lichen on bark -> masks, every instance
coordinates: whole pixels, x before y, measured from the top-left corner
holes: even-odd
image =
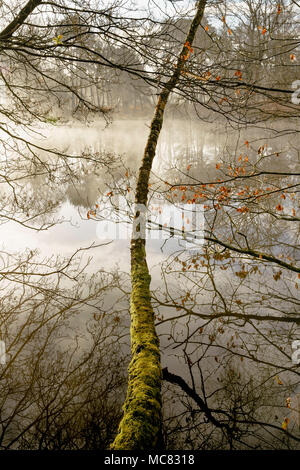
[[[145,256],[145,245],[142,240],[135,240],[132,244],[132,282],[131,305],[131,343],[132,359],[129,366],[129,376],[127,396],[124,406],[124,416],[120,425],[120,430],[112,448],[116,449],[143,450],[156,447],[161,423],[161,385],[162,373],[161,369],[159,343],[154,324],[154,313],[151,305],[150,290],[150,277]]]
[[[123,408],[124,414],[119,426],[118,434],[110,448],[116,450],[149,450],[161,446],[160,439],[162,423],[162,409],[161,390],[162,372],[160,358],[159,342],[155,326],[154,314],[151,302],[150,283],[151,279],[147,264],[146,257],[144,223],[138,223],[139,236],[133,234],[131,242],[131,281],[132,285],[130,313],[131,317],[131,349],[132,357],[129,367],[129,371],[127,395]],[[203,16],[206,0],[200,0],[197,4],[196,13],[177,61],[174,72],[161,91],[150,128],[150,131],[138,175],[135,202],[137,207],[141,205],[147,206],[149,179],[158,139],[162,127],[165,108],[170,94],[175,87],[179,79],[186,59],[188,50],[192,43]],[[135,219],[147,216],[136,209]]]

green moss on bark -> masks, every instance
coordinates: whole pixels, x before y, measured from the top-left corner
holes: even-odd
[[[162,376],[158,336],[155,329],[154,314],[151,303],[150,286],[150,276],[146,261],[145,240],[145,234],[140,233],[141,237],[137,239],[133,236],[131,243],[131,280],[132,284],[131,303],[131,345],[132,359],[129,366],[129,372],[127,396],[123,407],[124,415],[119,426],[119,431],[111,448],[117,450],[149,450],[157,447],[161,432],[162,420],[161,386]],[[206,0],[199,0],[197,10],[176,65],[174,73],[164,87],[159,97],[140,169],[138,175],[135,202],[147,206],[149,179],[158,139],[162,126],[165,107],[169,96],[176,85],[183,69],[188,48],[192,43],[204,12]],[[135,214],[136,220],[140,215],[138,209]],[[139,228],[145,225],[140,223]]]
[[[156,447],[161,425],[161,386],[162,374],[160,358],[159,342],[154,324],[154,314],[151,304],[150,289],[150,277],[145,256],[145,246],[143,240],[133,240],[132,245],[132,271],[131,316],[131,341],[132,359],[129,366],[129,375],[127,397],[123,408],[124,416],[119,427],[119,432],[113,444],[111,449],[136,450],[144,450]]]

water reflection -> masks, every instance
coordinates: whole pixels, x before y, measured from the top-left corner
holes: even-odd
[[[24,247],[32,243],[41,248],[46,245],[48,250],[56,250],[59,246],[63,252],[67,244],[69,248],[77,244],[88,243],[96,238],[95,221],[85,219],[85,210],[91,209],[113,181],[117,185],[128,169],[134,177],[137,171],[149,130],[149,120],[117,120],[107,127],[97,121],[87,126],[74,125],[64,126],[58,125],[45,129],[35,142],[48,148],[54,148],[72,155],[84,152],[88,160],[74,159],[74,163],[68,159],[68,164],[72,166],[73,175],[65,175],[64,184],[58,179],[60,185],[50,182],[48,174],[30,177],[26,191],[31,194],[31,204],[48,199],[56,201],[56,215],[72,222],[63,224],[49,229],[49,233],[33,233],[10,223],[1,228],[2,238],[8,248]],[[262,147],[271,154],[278,152],[279,158],[272,158],[272,171],[289,168],[292,172],[297,165],[298,153],[297,149],[298,135],[287,139],[285,134],[281,138],[269,128],[260,129],[260,139],[257,139],[257,129],[225,129],[222,123],[212,124],[188,119],[180,120],[166,119],[159,141],[153,169],[153,178],[158,177],[156,189],[159,189],[159,178],[167,178],[172,183],[211,180],[216,180],[216,165],[220,162],[230,166],[236,161],[238,153],[249,154],[249,160],[253,159],[253,155],[245,145],[245,141],[258,148]],[[117,156],[114,163],[107,168],[96,162],[104,154]],[[270,159],[260,163],[262,168],[268,168]],[[46,159],[46,152],[41,151],[39,156]],[[96,158],[89,160],[96,152]],[[126,197],[132,197],[132,193]]]

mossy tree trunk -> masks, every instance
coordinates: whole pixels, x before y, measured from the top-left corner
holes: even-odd
[[[136,222],[131,242],[131,280],[132,284],[131,303],[131,347],[132,359],[129,366],[129,372],[127,396],[123,407],[124,415],[119,426],[119,431],[111,448],[117,450],[148,450],[158,447],[161,433],[162,417],[161,387],[162,375],[160,356],[159,342],[155,327],[153,309],[151,304],[150,283],[151,278],[149,272],[146,259],[145,240],[145,223],[141,222],[143,216],[140,206],[147,207],[149,179],[158,139],[162,127],[165,108],[170,94],[178,82],[192,44],[203,16],[206,0],[200,0],[197,4],[197,9],[175,67],[173,75],[164,86],[159,96],[138,176],[135,198],[136,207],[135,218]]]

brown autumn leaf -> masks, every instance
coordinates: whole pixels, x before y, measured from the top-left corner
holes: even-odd
[[[277,273],[273,275],[274,280],[276,281],[280,279],[282,272],[283,271],[278,271]]]
[[[282,429],[286,431],[288,425],[290,420],[288,419],[290,418],[285,417],[282,423]]]

